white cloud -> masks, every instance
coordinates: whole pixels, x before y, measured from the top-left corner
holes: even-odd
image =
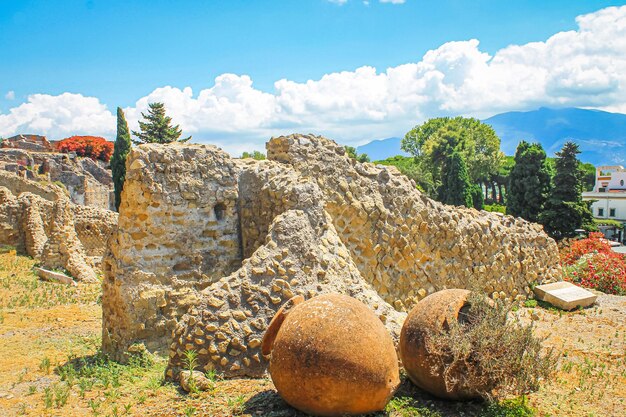
[[[11,90],[6,93],[4,97],[8,100],[14,100],[15,98],[15,92]]]
[[[406,0],[380,0],[381,3],[401,4],[405,3]]]
[[[196,141],[215,143],[236,154],[247,148],[262,149],[265,141],[271,136],[298,131],[323,134],[343,142],[356,144],[371,139],[403,134],[415,124],[431,117],[459,114],[484,117],[503,111],[532,109],[541,106],[579,106],[626,112],[626,6],[609,8],[577,18],[578,30],[558,33],[543,42],[507,46],[491,56],[482,51],[478,40],[449,42],[425,54],[421,60],[378,71],[369,65],[349,71],[326,74],[319,79],[300,82],[282,79],[275,82],[273,94],[255,88],[248,75],[223,74],[216,78],[213,85],[194,93],[190,87],[180,88],[169,86],[158,88],[125,110],[132,129],[137,127],[137,119],[151,101],[163,101],[174,122],[181,125],[185,134],[193,134]],[[0,135],[31,132],[48,134],[52,138],[78,133],[114,136],[115,117],[97,98],[65,93],[59,96],[37,94],[29,96],[28,102],[14,108],[7,114],[0,114]]]
[[[56,139],[76,134],[106,135],[111,136],[116,130],[116,120],[112,113],[96,98],[83,96],[79,94],[64,93],[57,96],[42,94],[34,94],[29,96],[27,102],[11,109],[8,114],[0,114],[0,136],[8,136],[19,133],[32,133],[46,135]]]
[[[345,3],[349,0],[328,0],[329,2],[334,3],[340,5],[346,4]]]

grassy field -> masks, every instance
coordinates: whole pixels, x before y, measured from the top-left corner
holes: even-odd
[[[253,379],[215,380],[215,390],[189,395],[175,385],[163,382],[166,359],[149,355],[124,366],[110,361],[99,352],[101,327],[100,286],[96,284],[73,287],[39,281],[32,272],[33,260],[10,253],[0,254],[0,416],[274,416],[303,416],[280,399],[269,379]],[[484,417],[569,416],[626,416],[626,297],[602,296],[596,308],[566,314],[536,306],[521,308],[518,313],[526,320],[535,320],[537,334],[548,337],[545,345],[553,347],[561,354],[556,375],[537,392],[524,399],[514,399],[496,404],[447,402],[436,399],[414,388],[406,379],[385,412],[377,416],[480,416]]]

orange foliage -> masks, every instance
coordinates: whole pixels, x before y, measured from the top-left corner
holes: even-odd
[[[78,156],[88,157],[101,160],[105,162],[109,161],[113,152],[114,146],[114,142],[109,142],[105,139],[101,137],[89,136],[73,136],[56,143],[57,151],[65,153],[75,152]]]

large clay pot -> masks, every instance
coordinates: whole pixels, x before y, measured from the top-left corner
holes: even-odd
[[[459,289],[449,289],[437,292],[428,296],[419,302],[409,313],[401,331],[400,342],[400,357],[408,375],[412,382],[422,389],[438,397],[457,400],[475,398],[479,396],[476,390],[461,386],[457,384],[449,389],[446,386],[443,373],[444,367],[444,357],[427,352],[426,339],[429,335],[445,330],[454,321],[464,318],[463,312],[470,306],[467,302],[470,291]],[[450,369],[451,376],[455,378],[454,372],[461,373],[461,369]]]
[[[377,316],[364,304],[348,296],[336,294],[328,294],[315,297],[305,302],[301,299],[292,299],[276,314],[265,335],[262,348],[265,355],[271,353],[269,370],[276,389],[283,399],[293,407],[310,414],[324,416],[337,416],[375,412],[383,409],[400,383],[398,361],[392,338]]]

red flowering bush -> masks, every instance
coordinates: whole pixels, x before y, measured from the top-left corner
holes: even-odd
[[[562,249],[560,253],[560,257],[562,265],[571,265],[580,259],[583,255],[594,252],[603,253],[607,254],[612,252],[609,242],[605,239],[603,234],[599,232],[591,232],[588,238],[573,241],[569,246]]]
[[[591,288],[610,294],[626,295],[626,260],[623,255],[613,252],[610,246],[601,233],[591,233],[589,238],[576,241],[561,251],[561,261],[565,274],[565,279],[578,284],[584,287]]]
[[[72,136],[57,143],[56,147],[59,152],[67,153],[74,152],[79,156],[88,157],[101,160],[105,162],[109,161],[113,152],[114,146],[113,142],[109,142],[105,139],[101,137],[89,136]]]

